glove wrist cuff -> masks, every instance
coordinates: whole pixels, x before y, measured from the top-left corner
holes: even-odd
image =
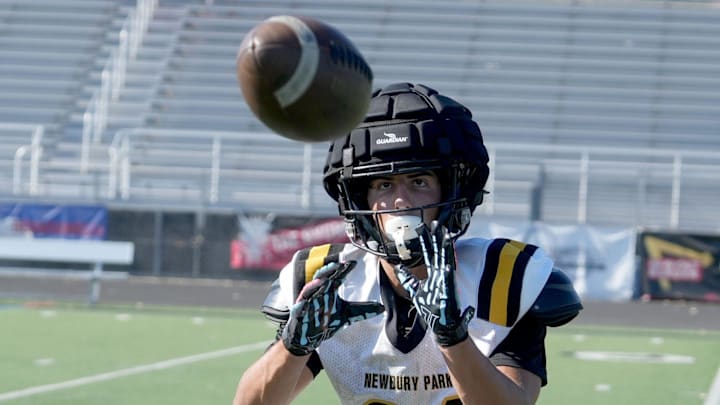
[[[289,344],[284,340],[282,342],[287,351],[291,353],[291,354],[295,356],[300,357],[308,355],[312,353],[313,349],[300,347],[295,345]]]
[[[292,337],[288,334],[287,325],[283,330],[281,335],[281,339],[282,343],[286,349],[288,351],[295,356],[304,356],[309,354],[315,349],[311,347],[304,347],[294,343]]]
[[[455,345],[464,341],[468,338],[469,334],[468,335],[467,327],[462,326],[453,330],[443,331],[445,332],[436,335],[436,341],[440,347],[450,347]]]

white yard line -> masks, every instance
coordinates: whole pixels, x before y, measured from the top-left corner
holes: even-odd
[[[705,400],[704,405],[720,405],[720,367],[719,367],[711,387]]]
[[[97,374],[57,383],[37,386],[15,391],[0,393],[0,402],[75,387],[119,378],[147,372],[162,370],[182,365],[218,358],[229,356],[255,350],[266,348],[270,342],[259,342],[252,344],[242,345],[221,350],[172,359],[128,368],[105,373]]]

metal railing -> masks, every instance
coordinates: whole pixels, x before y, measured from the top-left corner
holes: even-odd
[[[121,92],[124,87],[128,63],[136,59],[138,50],[141,45],[151,19],[158,4],[158,0],[137,0],[137,6],[130,11],[119,32],[117,48],[112,50],[102,70],[100,87],[95,90],[83,116],[83,122],[80,169],[82,173],[87,173],[91,144],[100,144],[107,126],[110,103],[118,100]]]
[[[601,163],[606,167],[617,167],[621,165],[634,165],[639,169],[648,167],[656,173],[668,173],[671,196],[668,202],[670,214],[668,222],[669,227],[674,229],[678,228],[681,208],[680,200],[684,176],[702,177],[717,182],[716,186],[720,187],[720,151],[697,151],[644,148],[590,147],[549,145],[543,144],[535,145],[503,143],[496,143],[488,146],[491,159],[491,176],[488,183],[491,192],[486,199],[484,210],[492,216],[494,209],[493,189],[495,174],[494,166],[501,152],[504,156],[517,155],[535,155],[541,160],[545,159],[544,165],[551,167],[557,163],[577,173],[577,223],[584,224],[588,221],[589,182],[595,175],[591,168],[591,163]],[[705,174],[701,175],[686,173],[691,167]]]
[[[239,174],[228,157],[239,152],[246,154],[251,150],[266,150],[260,157],[263,168],[249,168],[267,178],[273,196],[298,202],[297,211],[327,213],[326,201],[313,201],[312,196],[322,185],[321,174],[318,169],[326,155],[313,148],[325,149],[325,145],[295,143],[270,133],[206,131],[137,128],[118,131],[107,148],[108,160],[104,165],[93,164],[93,169],[107,174],[107,188],[96,197],[119,203],[130,200],[143,205],[142,193],[148,185],[132,181],[152,169],[156,179],[183,180],[183,171],[202,172],[205,184],[184,186],[192,188],[182,202],[170,193],[164,196],[161,189],[153,189],[154,197],[148,204],[163,201],[175,204],[215,206],[243,205],[232,197],[233,193],[253,190],[235,190]],[[672,229],[680,227],[683,209],[687,209],[681,197],[686,184],[701,184],[710,194],[720,189],[720,151],[703,152],[678,150],[571,146],[496,143],[488,145],[491,158],[491,176],[486,187],[490,192],[479,212],[492,216],[503,210],[496,205],[496,188],[504,184],[507,167],[498,173],[496,169],[497,162],[509,167],[536,166],[538,173],[523,175],[522,181],[528,185],[543,181],[538,178],[561,179],[567,187],[566,193],[576,189],[575,197],[570,196],[562,203],[569,209],[576,209],[575,223],[588,223],[589,202],[598,197],[592,185],[598,179],[605,181],[635,182],[637,188],[646,187],[649,181],[670,190],[666,197],[657,193],[653,198],[668,200],[659,202],[668,213],[663,225]],[[33,144],[17,149],[12,192],[17,195],[43,195],[40,176],[42,169],[42,127],[26,126],[27,131],[34,131]],[[146,157],[158,152],[171,156],[184,156],[172,161],[172,170],[156,170],[163,165]],[[285,178],[290,172],[295,180],[290,190],[287,180],[274,187],[274,179]],[[23,159],[30,153],[28,178],[23,177]],[[639,201],[624,201],[631,210]],[[274,201],[269,201],[267,206],[257,209],[270,209]],[[715,207],[700,208],[710,213]],[[279,158],[279,163],[266,163]]]
[[[588,207],[592,192],[589,185],[595,178],[612,179],[615,175],[627,182],[627,172],[640,173],[635,180],[640,187],[648,176],[660,177],[658,181],[671,189],[669,200],[665,202],[669,210],[668,227],[677,228],[680,222],[681,196],[685,181],[698,179],[710,187],[714,184],[720,188],[720,152],[682,151],[678,150],[605,147],[583,147],[569,146],[496,143],[489,146],[491,158],[491,176],[486,187],[490,192],[482,209],[485,214],[492,215],[496,212],[494,190],[504,173],[496,173],[495,167],[496,161],[503,163],[511,160],[523,165],[532,162],[542,168],[538,174],[544,177],[551,176],[553,171],[566,173],[563,181],[576,182],[577,196],[566,203],[577,207],[576,223],[586,223],[588,219]],[[135,172],[140,172],[155,164],[143,160],[143,154],[153,149],[153,139],[158,142],[156,147],[166,153],[172,153],[172,138],[178,142],[178,150],[187,151],[188,141],[203,146],[196,148],[211,152],[205,153],[194,162],[187,161],[188,168],[205,167],[209,175],[209,184],[203,189],[195,190],[201,195],[200,200],[212,204],[228,203],[221,196],[231,194],[225,188],[233,186],[231,181],[222,175],[230,162],[224,162],[224,148],[241,145],[244,139],[250,144],[265,141],[266,145],[283,144],[274,139],[275,135],[268,133],[244,133],[149,129],[140,129],[119,130],[108,150],[109,158],[107,198],[125,200],[132,198],[134,191],[143,186],[131,182]],[[280,164],[277,169],[278,176],[287,171],[302,173],[298,198],[303,209],[313,212],[312,189],[321,183],[321,173],[317,172],[318,160],[325,160],[325,155],[313,150],[312,145],[294,144],[297,150],[288,152],[293,158]],[[135,139],[142,144],[142,154],[131,148]],[[171,179],[180,176],[171,172],[159,175]],[[530,183],[539,181],[536,177],[523,179]],[[289,190],[278,190],[279,195]]]
[[[132,148],[133,138],[141,139],[148,146],[148,138],[153,137],[158,140],[173,140],[190,141],[200,145],[204,144],[210,148],[210,160],[205,166],[209,173],[209,182],[206,198],[202,199],[212,204],[220,202],[219,193],[223,179],[221,175],[222,157],[223,146],[231,143],[235,145],[254,140],[262,143],[262,139],[272,139],[277,135],[265,133],[246,133],[215,131],[172,130],[136,128],[119,130],[108,147],[108,175],[107,198],[126,200],[131,197],[132,157]],[[317,174],[312,172],[313,154],[313,144],[304,144],[283,140],[278,141],[286,145],[302,149],[302,166],[296,169],[302,172],[301,191],[301,209],[312,210],[311,188],[313,184],[313,179]]]
[[[13,131],[26,131],[31,134],[31,144],[17,147],[13,159],[13,171],[12,190],[13,194],[19,194],[23,192],[22,186],[23,182],[23,161],[29,153],[29,175],[27,192],[30,196],[39,194],[39,179],[40,161],[43,151],[42,143],[45,130],[43,125],[5,123],[0,123],[0,131],[6,130]]]

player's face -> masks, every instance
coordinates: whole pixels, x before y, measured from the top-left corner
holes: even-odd
[[[367,195],[369,208],[376,211],[383,210],[404,209],[420,207],[440,202],[442,194],[438,177],[434,172],[425,171],[391,176],[379,176],[370,181]],[[438,208],[423,209],[423,222],[428,224],[438,216]],[[379,216],[381,224],[394,215],[401,215],[398,213],[393,214],[383,214]],[[402,212],[402,215],[421,215],[421,210]]]

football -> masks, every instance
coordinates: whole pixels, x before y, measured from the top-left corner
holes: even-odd
[[[277,134],[297,141],[310,142],[326,141],[345,135],[364,118],[370,102],[373,75],[370,67],[356,47],[342,32],[319,20],[301,16],[274,16],[259,23],[244,38],[237,53],[236,68],[237,77],[245,102],[258,119]]]

